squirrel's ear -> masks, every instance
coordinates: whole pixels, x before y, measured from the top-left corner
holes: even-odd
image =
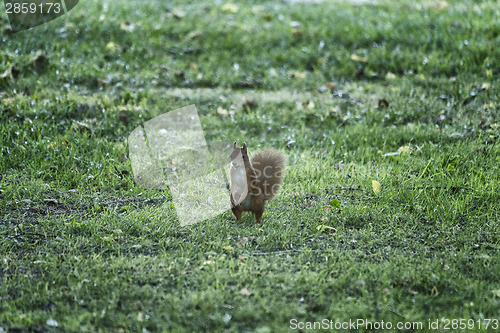
[[[235,140],[233,144],[233,149],[236,149],[237,148],[237,144]]]
[[[247,150],[247,148],[246,141],[243,145],[242,150],[246,152]]]

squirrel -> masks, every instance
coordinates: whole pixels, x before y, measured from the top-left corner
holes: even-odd
[[[276,195],[281,187],[286,163],[285,155],[278,150],[269,148],[258,152],[254,154],[251,160],[249,159],[246,142],[240,149],[234,141],[231,157],[230,174],[230,191],[231,209],[236,218],[236,222],[240,221],[243,211],[251,211],[255,216],[256,224],[260,224],[264,209],[265,203]]]

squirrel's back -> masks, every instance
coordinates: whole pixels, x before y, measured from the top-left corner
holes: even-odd
[[[285,155],[279,150],[268,148],[254,154],[251,159],[251,163],[256,172],[257,179],[259,183],[259,187],[264,196],[264,200],[269,200],[275,196],[279,191],[282,184],[286,162]]]

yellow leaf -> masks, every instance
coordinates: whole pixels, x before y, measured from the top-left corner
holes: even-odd
[[[225,109],[219,106],[217,109],[217,113],[220,115],[227,115],[228,113],[229,112]]]
[[[109,42],[108,44],[107,42],[106,49],[112,52],[117,52],[118,50],[118,46],[113,42]]]
[[[448,3],[445,1],[438,1],[432,5],[433,8],[439,10],[440,10],[444,9],[448,7]]]
[[[222,11],[233,13],[235,13],[237,12],[239,8],[235,4],[229,3],[227,3],[222,6]]]
[[[372,180],[372,187],[373,191],[376,195],[380,193],[381,189],[381,185],[378,181],[374,180]]]
[[[386,75],[386,80],[392,80],[396,79],[396,75],[394,73],[390,72],[389,71]]]
[[[412,150],[413,149],[409,146],[403,146],[399,148],[398,151],[399,154],[408,153],[410,153]]]
[[[307,75],[307,72],[301,71],[291,71],[290,74],[291,77],[294,78],[301,79],[305,79]]]
[[[356,54],[352,54],[351,56],[351,60],[362,63],[366,63],[368,60],[368,58],[366,56],[362,57],[357,56]]]
[[[243,295],[247,296],[252,295],[253,292],[247,288],[245,287],[241,289],[240,292]]]
[[[321,225],[317,227],[317,230],[321,232],[329,233],[336,232],[336,229],[333,227],[325,225]]]

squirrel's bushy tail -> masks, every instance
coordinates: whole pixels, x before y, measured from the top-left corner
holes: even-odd
[[[281,151],[274,149],[268,149],[270,148],[257,152],[253,157],[252,155],[251,163],[256,172],[257,179],[259,184],[259,188],[264,196],[264,200],[271,200],[279,191],[282,184],[286,162],[285,156]]]

